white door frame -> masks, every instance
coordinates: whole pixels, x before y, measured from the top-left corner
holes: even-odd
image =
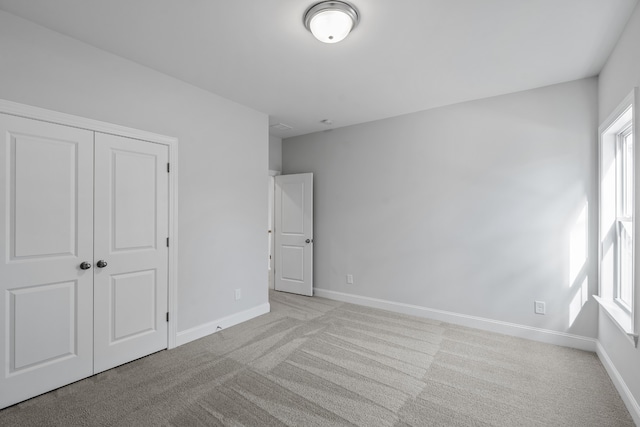
[[[176,138],[90,119],[0,99],[0,112],[11,115],[38,120],[104,133],[161,144],[167,145],[169,149],[169,161],[170,165],[169,182],[169,237],[170,241],[168,267],[168,308],[169,312],[168,333],[168,349],[175,348],[177,344],[177,329],[178,307],[177,301],[178,231],[178,139]]]
[[[271,179],[269,191],[269,217],[270,221],[268,224],[270,234],[269,253],[271,256],[270,262],[271,268],[268,273],[268,285],[269,289],[274,289],[275,277],[275,211],[275,176],[281,175],[281,171],[269,170],[268,175]]]

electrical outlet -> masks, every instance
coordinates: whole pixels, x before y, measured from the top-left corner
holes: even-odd
[[[242,297],[241,289],[239,288],[237,289],[235,289],[235,300],[240,300]]]
[[[534,310],[536,314],[546,315],[546,303],[542,301],[534,301]]]
[[[351,274],[347,274],[346,279],[346,283],[348,284],[352,284],[354,283],[353,279],[353,275]]]

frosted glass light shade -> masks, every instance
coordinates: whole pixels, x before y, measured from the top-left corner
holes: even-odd
[[[311,20],[310,25],[310,29],[313,35],[320,41],[327,43],[336,43],[344,39],[349,33],[353,26],[353,22],[350,17],[341,11],[329,10],[316,14]]]
[[[305,25],[319,41],[326,43],[336,43],[344,39],[357,24],[359,19],[357,11],[350,5],[344,2],[338,1],[324,1],[313,6],[305,12],[304,21]]]

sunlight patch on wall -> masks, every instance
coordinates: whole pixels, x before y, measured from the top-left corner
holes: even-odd
[[[582,271],[586,264],[588,253],[588,203],[585,201],[581,210],[570,232],[570,245],[569,252],[570,256],[569,265],[569,287],[573,286],[578,279],[579,274]]]
[[[588,281],[588,277],[585,277],[581,285],[577,290],[575,295],[570,304],[569,313],[569,326],[572,326],[582,309],[588,300],[589,296]]]

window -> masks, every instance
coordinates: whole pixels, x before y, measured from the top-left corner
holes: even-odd
[[[623,124],[624,129],[616,134],[616,191],[617,207],[616,230],[616,256],[617,260],[616,271],[615,301],[624,310],[631,314],[633,303],[633,230],[634,217],[633,213],[634,199],[634,159],[633,134],[631,122]]]
[[[638,92],[637,87],[599,128],[599,164],[600,168],[599,187],[600,192],[599,209],[599,294],[596,298],[603,310],[627,335],[636,347],[640,328],[639,302],[640,296],[635,277],[640,271],[635,269],[640,254],[636,254],[634,232],[637,208],[636,203],[639,185],[635,174],[635,160],[634,133],[637,128],[636,121]]]

